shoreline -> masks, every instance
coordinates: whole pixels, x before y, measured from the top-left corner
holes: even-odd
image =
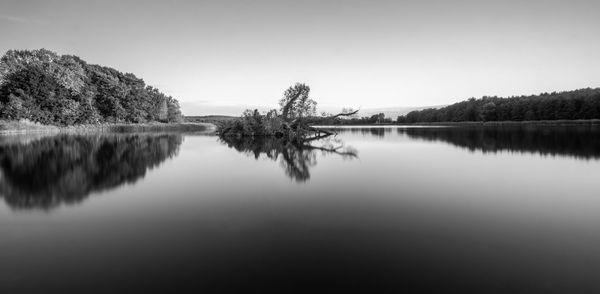
[[[391,123],[369,124],[344,124],[322,125],[315,125],[312,127],[383,127],[406,126],[420,126],[424,127],[445,126],[480,126],[484,127],[489,126],[524,126],[528,125],[551,126],[600,126],[600,119],[588,119],[584,120],[551,120],[529,121],[489,121],[485,122],[481,121],[446,122],[428,122],[406,123]]]
[[[131,124],[108,123],[102,124],[84,125],[64,126],[46,125],[25,121],[0,121],[0,135],[25,134],[36,134],[81,133],[121,133],[144,132],[190,132],[207,134],[214,133],[216,129],[216,125],[209,123],[186,122],[180,123],[153,123]]]
[[[596,125],[600,125],[600,119],[586,119],[584,120],[549,120],[527,121],[477,121],[451,122],[430,122],[408,123],[397,123],[393,125],[406,126],[476,126],[508,126],[531,125],[554,126],[575,126]]]

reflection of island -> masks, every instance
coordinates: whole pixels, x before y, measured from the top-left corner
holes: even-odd
[[[10,207],[17,209],[37,208],[48,209],[64,203],[69,204],[80,202],[88,195],[93,192],[114,188],[125,183],[132,183],[144,177],[147,170],[157,166],[162,162],[176,155],[182,142],[182,136],[173,134],[147,134],[135,135],[114,134],[110,135],[63,135],[41,138],[28,142],[0,143],[0,195]]]
[[[544,155],[561,156],[570,156],[582,159],[600,159],[600,127],[594,126],[551,126],[505,126],[501,127],[460,127],[438,128],[397,128],[398,134],[405,134],[412,138],[433,141],[441,141],[474,151],[490,152],[494,153],[503,151],[536,153]]]
[[[297,182],[305,182],[310,179],[310,173],[309,168],[317,165],[317,155],[320,151],[323,155],[330,154],[336,154],[346,158],[353,158],[357,157],[357,151],[352,148],[343,144],[340,140],[332,138],[317,140],[313,146],[310,142],[296,143],[274,138],[256,137],[228,137],[219,139],[221,142],[236,150],[248,154],[252,154],[257,160],[262,153],[268,158],[275,161],[281,158],[281,164],[284,169],[287,176]]]

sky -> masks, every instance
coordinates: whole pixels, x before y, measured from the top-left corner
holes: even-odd
[[[428,106],[454,103],[468,98],[489,95],[506,96],[568,90],[600,86],[600,1],[509,0],[499,1],[438,1],[336,0],[162,1],[8,0],[0,0],[0,50],[45,48],[61,54],[77,55],[88,62],[112,67],[124,72],[130,72],[179,100],[185,115],[236,114],[247,107],[274,108],[286,88],[297,82],[307,83],[311,88],[311,97],[319,103],[320,109],[329,111],[343,107],[366,108]]]

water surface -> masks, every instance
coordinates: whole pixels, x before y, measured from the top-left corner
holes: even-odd
[[[285,144],[271,140],[221,140],[213,136],[169,133],[155,134],[72,135],[0,138],[0,292],[5,293],[31,293],[65,291],[88,293],[133,293],[164,292],[189,288],[214,291],[259,289],[286,292],[293,290],[346,290],[370,292],[392,288],[416,293],[455,290],[489,293],[593,293],[600,290],[600,180],[600,129],[593,127],[375,128],[339,128],[337,137],[304,145]]]

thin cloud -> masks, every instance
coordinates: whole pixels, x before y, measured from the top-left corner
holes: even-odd
[[[26,24],[26,23],[33,24],[47,24],[47,22],[35,19],[32,19],[14,16],[4,15],[0,15],[0,20],[2,20],[15,23]]]

